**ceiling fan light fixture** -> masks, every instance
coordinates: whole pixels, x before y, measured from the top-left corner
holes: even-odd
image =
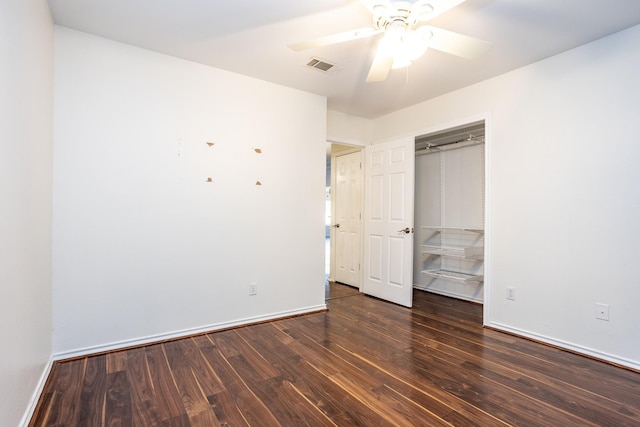
[[[389,46],[385,46],[386,49],[390,49],[389,51],[393,58],[392,68],[395,69],[402,68],[410,65],[424,54],[428,48],[429,37],[423,32],[404,30],[400,33],[393,36],[395,37],[389,40]]]
[[[407,31],[405,36],[403,39],[403,44],[402,49],[407,52],[407,56],[411,58],[411,60],[415,60],[421,57],[425,53],[428,48],[429,44],[429,38],[424,33],[415,31]]]
[[[380,40],[378,47],[379,51],[389,56],[394,56],[396,52],[400,49],[403,43],[403,37],[404,29],[395,27],[392,27],[386,31],[383,36]]]

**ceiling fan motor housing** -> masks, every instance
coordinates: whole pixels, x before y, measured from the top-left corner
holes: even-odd
[[[373,16],[373,23],[376,29],[383,30],[401,27],[405,29],[411,29],[420,21],[427,21],[434,12],[434,8],[429,2],[421,1],[412,2],[408,1],[395,1],[393,2],[385,2],[375,3],[370,9]]]

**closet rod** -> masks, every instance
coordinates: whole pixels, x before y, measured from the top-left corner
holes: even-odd
[[[427,146],[423,149],[427,150],[433,148],[437,148],[454,144],[456,144],[464,142],[474,141],[480,143],[484,142],[484,136],[479,136],[475,137],[470,137],[460,140],[439,144],[433,144],[427,143]]]
[[[445,143],[437,145],[427,145],[426,147],[416,150],[416,155],[438,152],[440,151],[440,147],[456,144],[463,142],[474,142],[471,144],[466,145],[462,147],[451,148],[454,150],[458,148],[462,148],[475,145],[481,144],[485,142],[483,137],[473,137],[475,138],[470,138],[453,142]]]

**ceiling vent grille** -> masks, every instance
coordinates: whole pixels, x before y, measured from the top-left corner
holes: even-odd
[[[306,65],[308,67],[325,73],[329,73],[334,71],[339,68],[336,64],[333,64],[315,57],[309,60]]]

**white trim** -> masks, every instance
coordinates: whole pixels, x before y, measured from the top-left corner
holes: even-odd
[[[640,362],[620,357],[579,345],[562,340],[555,339],[528,331],[495,322],[484,325],[494,329],[548,344],[580,354],[592,357],[604,361],[610,362],[618,365],[627,367],[640,372]]]
[[[492,122],[492,117],[490,111],[484,115],[485,142],[484,149],[484,217],[484,259],[483,272],[484,276],[483,287],[483,325],[491,321],[491,288],[493,284],[493,221],[492,202],[493,198],[492,189],[492,151],[493,145]]]
[[[21,420],[18,425],[18,427],[27,427],[31,420],[33,416],[38,403],[41,397],[44,387],[52,369],[54,360],[52,356],[45,366],[43,371],[38,382],[23,416]]]
[[[131,347],[145,345],[198,334],[212,332],[219,330],[279,319],[326,310],[326,304],[319,305],[293,310],[252,317],[198,327],[186,329],[143,337],[104,344],[66,351],[53,354],[53,360],[57,361]]]
[[[361,152],[366,148],[363,146],[351,146],[353,147],[343,150],[342,150],[335,152],[331,151],[331,156],[332,158],[337,157],[344,155],[351,154],[359,152]],[[350,145],[338,143],[331,143],[333,145],[337,145],[348,146]]]
[[[345,145],[353,146],[354,148],[359,147],[364,147],[371,144],[368,142],[357,139],[351,138],[346,138],[331,136],[328,135],[326,138],[327,142],[332,144]]]

